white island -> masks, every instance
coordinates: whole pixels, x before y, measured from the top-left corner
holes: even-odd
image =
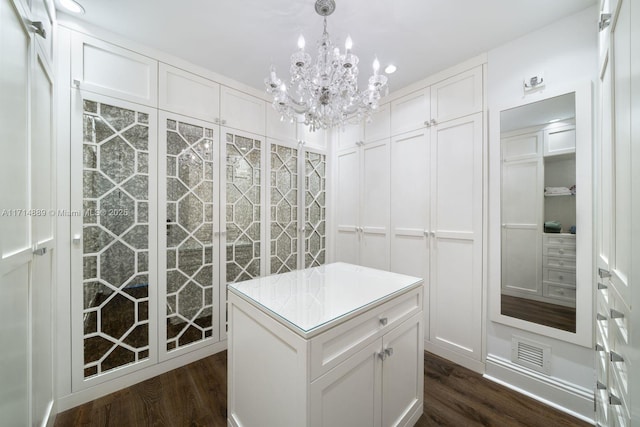
[[[342,263],[336,263],[318,267],[229,284],[228,389],[228,424],[234,427],[368,427],[413,426],[423,412],[423,279]]]

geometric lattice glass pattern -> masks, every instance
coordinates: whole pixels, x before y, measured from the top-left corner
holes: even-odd
[[[272,274],[281,273],[295,270],[297,268],[298,242],[297,234],[298,222],[297,218],[298,214],[297,202],[298,192],[298,175],[297,171],[298,163],[298,149],[272,144],[270,153],[271,181],[270,185],[271,195],[270,214],[271,218],[270,223],[271,234],[270,263]]]
[[[305,268],[315,267],[325,263],[326,249],[325,251],[326,228],[326,155],[307,151],[305,154],[305,221]]]
[[[166,180],[167,208],[166,232],[167,238],[166,276],[167,286],[166,301],[167,351],[175,350],[189,344],[212,337],[213,317],[213,283],[214,277],[213,242],[213,213],[215,208],[213,199],[214,185],[214,165],[213,161],[214,133],[212,129],[167,119],[167,176]]]
[[[83,105],[83,261],[84,377],[90,377],[149,357],[149,175],[149,118],[147,114],[106,104],[84,100]]]
[[[228,283],[251,279],[260,276],[261,226],[260,222],[261,210],[261,141],[226,132],[226,150],[227,154],[226,178],[226,279]]]

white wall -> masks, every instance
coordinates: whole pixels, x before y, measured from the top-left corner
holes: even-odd
[[[502,106],[534,101],[546,97],[545,92],[552,92],[574,83],[589,81],[595,84],[597,77],[597,25],[598,11],[595,6],[491,50],[488,54],[488,104],[490,119],[490,150],[494,150],[500,142],[499,127],[499,110]],[[521,379],[514,385],[513,376],[499,378],[541,398],[546,399],[568,410],[588,418],[592,417],[593,407],[588,405],[588,396],[594,385],[594,358],[592,349],[549,338],[487,320],[487,374],[496,377],[507,371],[492,368],[491,359],[510,360],[512,334],[552,346],[550,377],[521,375]],[[489,208],[490,227],[489,232],[489,282],[500,277],[500,266],[499,257],[500,227],[495,223],[500,221],[500,202],[497,195],[491,193]],[[523,90],[523,78],[544,72],[546,86],[544,90],[525,96]],[[546,387],[541,384],[558,383],[578,392],[572,397],[550,392],[551,387]],[[489,164],[489,174],[499,174],[500,164]],[[491,282],[489,288],[492,292],[500,289],[498,285],[493,287]]]

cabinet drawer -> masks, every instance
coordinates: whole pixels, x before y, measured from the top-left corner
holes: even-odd
[[[573,288],[555,285],[549,283],[545,283],[544,290],[544,296],[555,298],[563,300],[575,302],[576,290]]]
[[[543,244],[553,246],[567,246],[575,248],[576,244],[575,235],[564,235],[560,234],[554,235],[555,234],[544,233],[543,236]]]
[[[543,267],[555,267],[571,269],[576,269],[576,263],[575,259],[571,258],[548,257],[546,255],[543,259]]]
[[[561,284],[572,285],[576,284],[576,273],[564,270],[548,268],[544,268],[543,280],[545,280]]]
[[[543,255],[547,256],[556,257],[566,257],[575,259],[576,255],[576,247],[560,246],[551,246],[543,245]]]
[[[412,315],[422,310],[422,286],[401,296],[321,334],[311,340],[310,349],[310,356],[311,362],[310,373],[312,381],[328,371],[360,350],[370,343],[395,327]]]

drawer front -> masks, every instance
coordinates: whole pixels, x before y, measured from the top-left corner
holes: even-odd
[[[575,259],[576,253],[576,247],[560,246],[549,246],[543,245],[543,255],[553,257],[566,257]]]
[[[560,286],[548,283],[545,283],[545,290],[544,295],[549,297],[575,302],[576,290],[572,288]]]
[[[363,348],[371,342],[389,331],[414,314],[422,311],[423,287],[419,288],[401,296],[331,329],[313,338],[310,343],[311,373],[310,371],[312,381],[325,373]]]
[[[576,285],[576,276],[575,272],[571,272],[557,269],[545,268],[544,271],[544,280],[561,284],[572,285]]]
[[[576,266],[576,262],[574,258],[569,258],[549,257],[545,256],[543,259],[543,267],[574,269],[575,271]]]
[[[575,235],[556,235],[545,233],[543,236],[543,244],[551,246],[566,246],[575,248],[576,244]]]

